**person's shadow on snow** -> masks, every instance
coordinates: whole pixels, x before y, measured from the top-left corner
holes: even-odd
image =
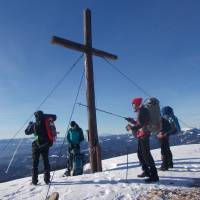
[[[200,172],[200,158],[183,158],[179,159],[173,159],[174,163],[174,168],[172,169],[170,169],[170,171],[179,172]],[[132,162],[126,162],[117,164],[115,168],[109,169],[104,171],[109,171],[124,170],[128,168],[129,169],[135,168],[140,166],[140,165],[139,161],[136,161]],[[156,160],[155,163],[158,168],[159,164],[160,166],[162,161],[160,160]],[[193,160],[199,160],[199,162],[197,161],[190,161]],[[175,166],[177,165],[183,165],[181,166]]]

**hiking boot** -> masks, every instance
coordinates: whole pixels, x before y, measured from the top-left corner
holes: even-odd
[[[44,182],[47,184],[51,183],[50,182],[50,173],[49,172],[45,172],[44,175]]]
[[[168,171],[168,168],[163,166],[162,166],[158,169],[161,171]]]
[[[38,178],[36,177],[32,177],[32,181],[31,184],[33,185],[37,185],[38,181]]]
[[[142,174],[140,174],[136,176],[140,178],[149,177],[149,174],[145,172],[140,173]]]
[[[45,184],[47,184],[47,186],[50,182],[50,180],[44,180]]]
[[[145,183],[149,183],[158,182],[159,181],[159,177],[158,176],[156,177],[152,177],[145,179]]]
[[[36,186],[38,182],[37,181],[33,181],[32,180],[31,185],[35,185]]]
[[[44,177],[44,182],[48,185],[50,182],[50,177],[46,176],[48,177]]]
[[[70,171],[68,169],[64,174],[63,176],[71,176]]]

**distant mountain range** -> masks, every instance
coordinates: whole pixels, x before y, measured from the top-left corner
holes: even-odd
[[[5,171],[16,148],[19,142],[19,139],[14,139],[9,145],[7,149],[0,154],[0,182],[3,182],[19,178],[30,176],[31,174],[32,165],[31,148],[32,139],[24,139],[22,144],[19,149],[15,157],[8,173],[6,175]],[[133,153],[137,151],[137,141],[131,134],[127,134],[111,135],[103,136],[99,137],[99,141],[101,145],[102,153],[102,159],[105,159],[122,155],[129,153]],[[64,145],[61,152],[61,157],[58,159],[60,151],[61,145],[63,142],[63,138],[58,138],[56,142],[50,150],[50,161],[52,170],[57,169],[61,169],[66,167],[66,160],[67,144]],[[171,146],[179,145],[184,144],[195,144],[200,143],[200,129],[191,129],[172,136],[170,138],[170,142]],[[85,162],[88,162],[88,142],[84,141],[81,145],[81,149],[85,156]],[[160,147],[159,143],[153,134],[151,137],[151,149],[155,149]],[[5,140],[0,140],[0,145],[1,149],[6,143],[7,145],[8,140],[4,139]],[[42,172],[43,168],[42,162],[40,162],[39,171]]]

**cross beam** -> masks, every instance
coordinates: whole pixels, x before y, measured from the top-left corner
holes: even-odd
[[[53,36],[52,41],[53,44],[57,44],[67,48],[79,51],[84,52],[85,56],[85,69],[86,91],[86,95],[88,111],[88,122],[89,136],[90,158],[91,168],[93,173],[95,172],[102,171],[101,156],[101,150],[98,139],[97,127],[96,116],[95,95],[94,86],[93,70],[93,66],[92,55],[98,56],[114,60],[118,59],[117,58],[117,56],[106,52],[101,50],[96,49],[92,47],[92,41],[91,20],[91,12],[88,8],[84,12],[84,44],[81,44],[65,39],[55,36]]]
[[[117,56],[104,51],[100,50],[94,48],[88,49],[86,45],[81,45],[83,44],[78,43],[65,39],[55,36],[53,36],[52,40],[52,44],[58,44],[66,48],[83,52],[91,51],[92,54],[96,56],[103,57],[114,60],[118,59],[117,58]]]

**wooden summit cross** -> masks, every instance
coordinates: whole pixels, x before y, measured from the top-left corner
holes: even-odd
[[[93,66],[92,55],[108,58],[113,60],[117,59],[117,56],[111,54],[94,48],[92,46],[92,41],[91,20],[91,12],[88,8],[84,12],[84,40],[85,44],[82,44],[54,36],[53,35],[52,42],[54,44],[58,44],[67,48],[73,49],[79,51],[84,52],[85,56],[85,69],[86,89],[86,93],[88,112],[88,121],[90,152],[90,158],[91,168],[93,173],[95,172],[102,171],[101,156],[101,150],[98,139],[97,126],[96,117],[95,96],[94,87],[93,70]]]

